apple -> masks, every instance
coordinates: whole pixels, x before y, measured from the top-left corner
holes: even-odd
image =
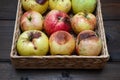
[[[22,16],[20,21],[20,25],[22,26],[20,26],[22,31],[31,30],[42,30],[43,28],[43,19],[42,15],[38,12],[30,10],[30,11],[25,12]]]
[[[21,2],[24,10],[28,11],[29,10],[33,10],[38,12],[42,14],[46,12],[48,8],[48,0],[22,0],[22,2]]]
[[[77,54],[79,54],[81,56],[98,56],[100,54],[102,47],[102,41],[101,40],[94,31],[90,30],[85,30],[81,32],[80,32],[77,37],[76,42],[76,50]]]
[[[17,50],[20,56],[42,56],[46,55],[49,49],[48,37],[46,36],[47,35],[42,32],[43,31],[35,30],[27,30],[29,31],[24,31],[19,37],[17,43]]]
[[[72,17],[71,22],[71,24],[73,31],[77,34],[82,31],[85,30],[94,30],[96,26],[96,21],[97,23],[96,16],[95,15],[91,13],[86,13],[80,12],[76,14]]]
[[[51,55],[71,55],[75,48],[75,40],[73,36],[69,33],[65,31],[59,31],[55,32],[51,35],[49,39],[50,51]]]
[[[82,12],[93,13],[96,7],[97,1],[98,0],[72,0],[72,9],[75,14],[79,12]]]
[[[44,29],[47,34],[50,35],[55,32],[61,30],[68,31],[69,32],[71,28],[70,22],[70,18],[67,14],[67,13],[64,12],[59,10],[51,10],[46,16],[44,20]]]
[[[49,0],[49,6],[52,11],[54,9],[63,11],[67,13],[70,11],[71,7],[71,1],[69,0]]]

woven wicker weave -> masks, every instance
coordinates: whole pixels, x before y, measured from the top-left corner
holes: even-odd
[[[19,27],[20,19],[21,15],[23,14],[21,5],[21,1],[19,0],[18,3],[16,18],[16,21],[14,30],[12,46],[10,55],[12,63],[13,64],[15,68],[20,69],[100,69],[104,67],[109,58],[109,56],[106,43],[105,33],[104,29],[102,16],[101,9],[101,5],[100,0],[97,0],[97,6],[95,14],[97,18],[97,29],[95,30],[99,36],[102,40],[103,41],[103,45],[101,53],[101,55],[97,56],[79,56],[75,55],[67,56],[49,56],[51,55],[47,56],[19,56],[16,49],[16,43],[19,36],[21,32]]]

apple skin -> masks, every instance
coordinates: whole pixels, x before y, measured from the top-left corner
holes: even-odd
[[[73,31],[77,34],[82,31],[85,30],[94,30],[96,26],[96,21],[97,23],[96,16],[95,15],[91,13],[86,13],[80,12],[76,14],[72,17],[71,22],[71,24]]]
[[[49,6],[52,11],[54,9],[63,11],[67,13],[70,11],[71,7],[71,1],[69,0],[49,0]]]
[[[51,55],[71,55],[75,48],[75,40],[73,36],[69,33],[65,31],[58,31],[54,33],[50,36],[49,40],[50,50]]]
[[[70,17],[64,12],[59,10],[51,10],[46,16],[44,20],[44,29],[47,34],[50,35],[55,32],[61,30],[68,31],[68,33],[71,29],[70,21]]]
[[[19,37],[17,43],[17,50],[20,56],[42,56],[46,55],[49,49],[48,37],[41,31],[35,30],[27,30],[29,31],[24,31]]]
[[[82,12],[93,13],[96,7],[97,1],[98,0],[72,0],[72,9],[75,14],[79,12]]]
[[[42,30],[43,28],[43,18],[41,14],[35,11],[30,10],[30,11],[25,12],[22,16],[20,21],[20,25],[22,26],[20,26],[22,31],[31,30]]]
[[[82,31],[82,32],[78,34],[76,41],[76,51],[78,55],[83,56],[98,56],[100,54],[102,47],[102,43],[101,39],[97,36],[95,32],[91,30],[84,30],[86,31]]]
[[[21,2],[24,10],[28,11],[29,10],[33,10],[38,12],[42,14],[46,12],[48,7],[48,0],[22,0],[22,2]]]

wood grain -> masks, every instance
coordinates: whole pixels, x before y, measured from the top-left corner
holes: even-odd
[[[104,21],[105,29],[107,38],[108,50],[109,53],[111,57],[110,59],[113,61],[120,61],[120,39],[119,41],[120,35],[120,21]]]
[[[0,20],[0,60],[1,60],[5,59],[5,61],[9,59],[10,59],[9,56],[11,48],[11,44],[13,35],[14,25],[14,21]]]
[[[48,69],[44,70],[15,70],[13,66],[9,63],[0,63],[0,71],[1,71],[0,75],[0,79],[3,80],[70,80],[68,79],[75,80],[97,80],[95,79],[100,80],[119,80],[120,78],[119,74],[120,75],[119,71],[120,73],[120,62],[108,62],[104,69],[98,70],[80,70],[82,69],[78,70],[46,70]]]

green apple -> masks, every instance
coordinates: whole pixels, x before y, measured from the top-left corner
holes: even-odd
[[[102,47],[102,43],[101,39],[97,36],[96,32],[95,32],[91,30],[85,30],[81,32],[80,32],[77,37],[76,42],[76,51],[78,55],[83,56],[98,56],[100,54]]]
[[[50,36],[49,41],[50,49],[50,53],[53,55],[71,55],[75,48],[75,40],[73,36],[69,33],[65,31],[58,31],[56,32],[55,32]]]
[[[24,31],[19,37],[17,43],[17,50],[20,56],[41,56],[46,55],[49,49],[48,38],[42,31],[34,30],[27,30],[29,31]]]
[[[49,0],[49,6],[52,11],[54,9],[63,11],[67,13],[70,11],[71,7],[71,1],[69,0]]]
[[[76,14],[72,17],[71,22],[71,24],[73,31],[77,34],[82,31],[85,30],[94,30],[96,26],[96,21],[97,23],[96,16],[95,15],[91,13],[86,13],[80,12]]]
[[[41,13],[42,14],[47,10],[48,6],[48,0],[22,0],[22,4],[23,8],[27,11],[28,10],[33,10]]]
[[[72,0],[72,9],[75,14],[79,12],[87,12],[91,13],[95,10],[96,6],[97,0]]]

